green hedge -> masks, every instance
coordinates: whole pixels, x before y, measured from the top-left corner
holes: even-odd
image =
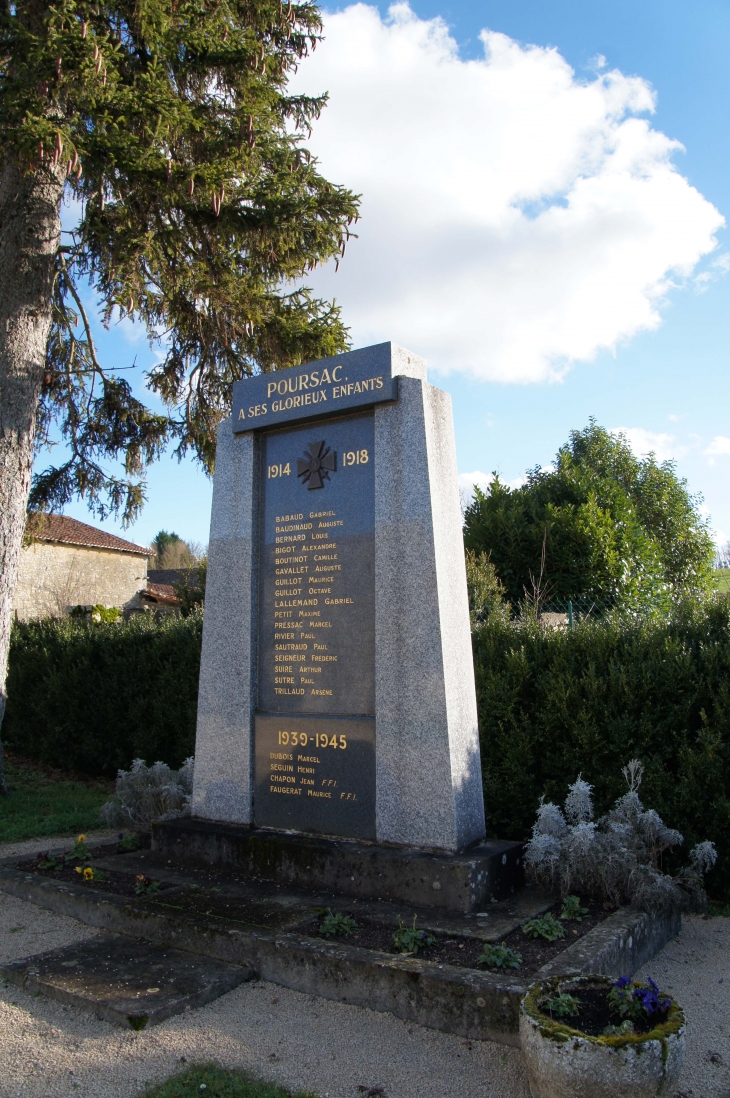
[[[7,692],[8,702],[2,733],[6,742],[25,755],[59,767],[69,767],[89,774],[114,777],[118,768],[126,768],[138,756],[150,763],[159,759],[177,767],[194,752],[195,729],[202,623],[200,613],[186,618],[151,619],[139,615],[124,623],[91,623],[70,619],[15,623],[12,630]]]
[[[604,812],[625,788],[620,768],[633,757],[640,758],[647,768],[641,791],[644,802],[685,835],[685,851],[698,840],[713,839],[721,856],[709,882],[714,895],[730,898],[730,600],[722,599],[685,611],[674,621],[581,623],[573,631],[541,629],[535,625],[506,626],[497,622],[476,628],[474,645],[484,784],[489,835],[523,840],[529,836],[540,794],[560,803],[579,772],[594,786],[597,812]]]
[[[527,839],[541,794],[560,802],[578,773],[595,786],[597,810],[602,813],[623,790],[621,767],[634,756],[647,766],[641,795],[691,844],[710,837],[722,855],[710,882],[714,896],[730,899],[730,600],[718,599],[672,620],[584,622],[570,632],[495,621],[476,627],[474,645],[488,829],[490,836]],[[202,619],[196,614],[186,619],[153,620],[138,618],[119,624],[87,624],[68,620],[15,624],[12,634],[5,739],[22,753],[47,763],[109,777],[136,757],[178,765],[193,752]]]

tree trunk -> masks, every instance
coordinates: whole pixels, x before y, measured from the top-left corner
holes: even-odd
[[[6,680],[12,611],[31,480],[37,408],[44,373],[47,341],[51,317],[51,300],[56,254],[60,239],[60,201],[64,182],[61,170],[43,166],[33,173],[23,174],[13,159],[6,157],[0,181],[0,729],[6,706]],[[6,793],[0,746],[0,793]]]

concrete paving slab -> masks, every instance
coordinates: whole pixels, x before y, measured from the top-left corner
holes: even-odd
[[[205,1005],[253,977],[252,970],[114,934],[108,934],[12,962],[0,963],[0,976],[29,991],[36,991],[51,998],[92,1011],[99,1017],[115,1024],[139,1030],[191,1009]]]
[[[460,1038],[403,1021],[390,1014],[310,996],[262,981],[247,982],[208,1005],[139,1032],[109,1024],[90,1013],[0,982],[0,1098],[137,1098],[143,1088],[194,1062],[212,1061],[226,1067],[242,1068],[293,1090],[312,1090],[323,1098],[358,1098],[363,1087],[381,1086],[390,1098],[530,1098],[521,1055],[517,1048]],[[672,1098],[730,1098],[730,1039],[727,1022],[730,1012],[730,919],[688,918],[681,933],[638,974],[652,976],[684,1004],[688,1019],[687,1062]],[[98,934],[87,926],[0,891],[0,956],[9,959]]]

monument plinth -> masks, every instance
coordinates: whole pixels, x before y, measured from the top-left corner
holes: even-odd
[[[306,864],[315,877],[329,839],[340,852],[343,839],[389,846],[388,865],[402,852],[428,851],[454,855],[478,844],[485,832],[477,717],[451,403],[448,395],[427,383],[424,361],[390,342],[236,383],[232,418],[221,425],[218,434],[201,665],[192,825],[195,820],[225,823],[229,851],[233,824],[250,829],[240,840],[249,851],[254,828],[257,849],[277,832],[308,836]],[[474,880],[495,881],[493,868],[470,868]],[[483,847],[482,857],[493,860],[497,851]],[[211,828],[200,829],[211,851]]]

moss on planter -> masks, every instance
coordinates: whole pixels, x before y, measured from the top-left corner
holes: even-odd
[[[669,1053],[666,1039],[680,1032],[685,1024],[684,1012],[669,995],[671,1005],[667,1019],[647,1033],[606,1036],[593,1036],[563,1022],[557,1021],[541,1011],[540,1002],[546,998],[569,988],[606,986],[607,991],[612,985],[613,981],[607,977],[556,977],[531,985],[523,1000],[524,1011],[539,1027],[540,1035],[561,1045],[572,1038],[579,1038],[591,1043],[611,1048],[636,1047],[637,1054],[641,1053],[645,1044],[650,1041],[659,1041],[662,1046],[662,1060],[666,1063]]]

